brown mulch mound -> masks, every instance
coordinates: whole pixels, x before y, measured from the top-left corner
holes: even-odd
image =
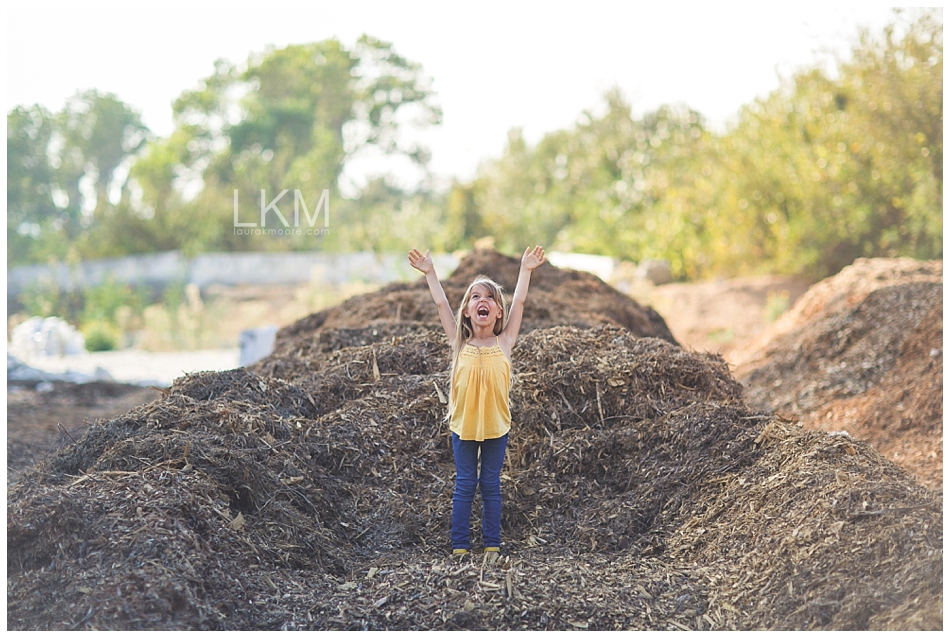
[[[337,306],[318,312],[281,329],[277,334],[274,355],[309,356],[312,351],[330,352],[342,346],[363,345],[385,338],[417,330],[419,324],[441,326],[424,276],[414,282],[390,284],[376,292],[354,297]],[[563,325],[585,328],[601,325],[619,325],[638,336],[659,338],[677,343],[663,319],[653,308],[642,306],[590,273],[556,268],[547,262],[532,273],[529,295],[525,304],[521,334],[541,328]],[[514,292],[520,267],[520,259],[489,250],[478,250],[465,256],[450,276],[442,280],[442,286],[454,312],[469,285],[477,275],[489,276],[501,285],[509,296]],[[339,333],[330,341],[321,340],[322,331],[341,328],[356,329],[357,333]]]
[[[189,375],[176,381],[159,399],[92,426],[82,439],[45,459],[8,490],[8,629],[211,629],[215,630],[334,629],[911,629],[942,629],[942,499],[861,441],[802,429],[749,407],[721,356],[684,351],[668,339],[642,337],[619,325],[550,327],[524,333],[514,350],[513,431],[503,476],[503,558],[495,562],[477,552],[459,561],[447,555],[453,466],[444,414],[448,356],[444,335],[423,317],[398,330],[384,321],[361,326],[296,328],[297,358],[287,348],[249,369]],[[480,507],[476,504],[472,539],[477,539]]]
[[[546,628],[835,629],[940,627],[942,531],[940,499],[860,442],[800,430],[747,409],[721,357],[686,352],[664,340],[636,338],[617,326],[590,329],[558,328],[529,332],[516,347],[515,432],[503,479],[505,560],[487,565],[480,555],[453,564],[445,543],[450,512],[452,463],[443,416],[446,371],[421,369],[428,337],[336,351],[314,371],[285,381],[244,370],[192,375],[179,379],[163,398],[92,427],[82,440],[44,461],[8,493],[8,627],[12,629]],[[882,574],[884,558],[901,567]],[[759,600],[788,613],[767,613]]]
[[[152,388],[119,383],[96,381],[82,384],[56,381],[36,389],[37,383],[8,383],[6,402],[7,444],[7,480],[10,485],[19,479],[20,473],[30,468],[51,451],[80,438],[95,420],[124,413],[159,396],[159,392]]]
[[[751,405],[801,419],[809,430],[844,431],[856,438],[869,441],[884,456],[902,465],[928,487],[942,490],[942,261],[860,259],[837,275],[816,285],[737,363],[736,376],[747,388],[746,398]]]

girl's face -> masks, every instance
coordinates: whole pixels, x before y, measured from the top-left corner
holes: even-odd
[[[463,311],[463,315],[469,318],[474,326],[493,327],[498,320],[503,318],[503,309],[499,301],[495,299],[491,289],[481,284],[476,284],[472,288],[470,297]]]

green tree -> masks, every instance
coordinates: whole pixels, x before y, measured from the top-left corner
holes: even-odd
[[[86,257],[98,256],[101,245],[89,237],[93,221],[111,215],[117,207],[129,204],[128,169],[140,148],[145,144],[148,133],[138,113],[113,94],[103,94],[91,89],[73,96],[60,113],[52,115],[40,107],[16,108],[8,114],[8,234],[13,248],[8,257],[10,263],[26,260],[40,260],[51,256],[64,258],[66,245],[71,245]]]
[[[898,20],[886,28],[882,37],[876,38],[866,31],[862,33],[851,62],[842,66],[842,93],[847,101],[844,110],[850,113],[853,129],[871,134],[863,140],[862,151],[872,179],[863,185],[866,193],[873,194],[876,210],[864,232],[864,241],[879,255],[901,254],[924,258],[942,257],[942,182],[943,100],[942,11],[925,11],[915,16],[898,11]]]
[[[442,116],[420,66],[398,55],[389,44],[364,35],[351,51],[335,40],[272,49],[251,56],[244,70],[223,61],[216,64],[215,71],[199,89],[184,92],[174,105],[177,128],[186,152],[177,171],[202,185],[197,198],[182,207],[193,212],[196,223],[209,225],[199,236],[217,233],[217,246],[228,249],[313,247],[313,237],[291,237],[280,243],[233,233],[233,192],[238,192],[238,217],[243,220],[260,220],[262,190],[268,204],[284,190],[299,191],[314,205],[325,188],[334,202],[340,199],[339,179],[351,159],[372,149],[385,155],[401,155],[422,166],[429,160],[426,149],[402,140],[407,118],[411,113],[415,124],[436,125]],[[281,199],[285,206],[292,206],[292,196]],[[155,185],[147,201],[161,192]],[[281,224],[272,213],[269,224]]]
[[[207,237],[199,236],[200,227],[189,215],[179,182],[179,172],[187,153],[177,132],[168,138],[157,138],[150,141],[136,159],[129,172],[129,204],[116,208],[108,224],[95,228],[95,236],[111,255],[134,254],[181,249],[188,253],[198,252],[192,249],[208,241]]]
[[[786,81],[781,89],[741,110],[737,125],[716,143],[715,179],[720,184],[713,207],[721,212],[711,237],[719,269],[730,274],[766,269],[820,278],[835,273],[858,257],[890,257],[903,255],[926,258],[942,257],[942,25],[932,13],[924,13],[908,24],[896,23],[886,28],[882,39],[862,33],[849,62],[840,66],[837,80],[816,69],[802,71]]]
[[[113,94],[101,94],[94,89],[79,94],[68,102],[58,118],[58,131],[63,139],[63,151],[60,156],[60,182],[70,198],[68,232],[78,234],[78,227],[89,224],[80,218],[83,214],[94,217],[104,214],[109,205],[110,193],[117,190],[120,200],[128,196],[127,170],[119,172],[120,166],[134,155],[146,142],[148,130],[142,123],[139,114]],[[81,193],[83,180],[88,182],[90,194]],[[93,202],[83,202],[91,198]]]
[[[465,184],[456,180],[452,184],[446,197],[445,209],[446,217],[445,232],[447,238],[452,238],[450,244],[452,249],[470,248],[473,241],[488,234],[476,199],[477,193],[482,190],[482,186],[477,180],[471,183]]]
[[[336,208],[334,214],[341,222],[334,227],[334,249],[345,251],[404,252],[408,246],[424,246],[433,250],[444,250],[454,248],[449,243],[444,202],[445,197],[430,190],[420,189],[410,192],[395,186],[382,177],[369,180],[363,189],[358,200],[344,200]]]
[[[175,131],[166,139],[152,138],[136,112],[113,95],[92,90],[77,94],[60,113],[50,114],[40,107],[19,107],[8,114],[8,261],[18,263],[65,257],[67,247],[82,259],[177,248],[191,254],[205,250],[281,250],[333,246],[336,237],[290,236],[276,242],[233,232],[233,194],[237,191],[240,220],[260,220],[261,193],[271,201],[285,189],[300,190],[307,205],[314,207],[325,189],[343,210],[360,209],[342,198],[339,181],[350,162],[367,154],[404,158],[425,170],[429,151],[411,140],[410,128],[438,124],[442,115],[420,66],[399,55],[390,44],[365,35],[350,49],[334,40],[285,47],[251,55],[243,67],[221,60],[197,89],[184,91],[174,104]],[[378,186],[366,205],[381,207]],[[430,205],[431,195],[423,193],[417,200],[423,208]],[[293,195],[282,198],[282,211],[293,207]],[[350,241],[359,233],[341,234],[341,240]],[[268,225],[280,224],[271,213]],[[362,217],[379,218],[379,214],[368,212]]]
[[[17,107],[8,114],[7,136],[7,233],[8,263],[13,264],[42,259],[43,251],[36,245],[53,231],[59,212],[53,201],[52,193],[54,172],[48,152],[53,131],[53,119],[50,113],[40,105],[29,107]]]
[[[617,89],[605,94],[603,114],[584,113],[575,127],[546,134],[534,148],[528,145],[518,129],[512,131],[501,159],[483,164],[477,181],[469,186],[457,186],[452,195],[460,198],[469,187],[478,211],[478,223],[469,210],[466,228],[491,229],[501,249],[513,251],[534,241],[558,250],[597,253],[638,260],[647,257],[669,258],[680,275],[693,274],[688,267],[697,259],[702,219],[691,212],[696,204],[689,188],[701,175],[698,168],[708,153],[709,135],[699,114],[687,108],[665,106],[638,119],[633,117],[630,106]]]
[[[546,134],[536,146],[529,145],[518,130],[512,131],[502,157],[483,164],[475,181],[455,186],[450,195],[450,219],[469,244],[477,234],[494,234],[500,247],[511,252],[535,240],[555,249],[598,253],[636,260],[654,256],[669,260],[677,278],[776,272],[819,278],[831,275],[860,257],[942,258],[942,17],[940,11],[897,12],[894,23],[878,36],[861,32],[847,62],[840,63],[834,75],[808,67],[783,80],[778,90],[740,109],[736,122],[720,135],[707,130],[700,114],[686,107],[665,106],[636,119],[618,91],[607,93],[602,114],[585,113],[574,127]]]

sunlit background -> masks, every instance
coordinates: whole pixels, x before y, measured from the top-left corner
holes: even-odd
[[[114,94],[142,113],[142,121],[155,135],[168,136],[173,128],[171,102],[211,73],[216,58],[241,63],[266,48],[336,38],[349,47],[364,33],[393,43],[397,51],[423,68],[443,109],[443,123],[422,135],[432,152],[431,171],[443,177],[473,178],[479,161],[501,154],[509,128],[522,126],[527,140],[537,142],[544,133],[571,125],[584,110],[600,110],[602,93],[620,86],[638,114],[671,103],[686,103],[719,128],[736,116],[739,107],[779,87],[779,79],[802,67],[846,57],[859,27],[880,31],[893,17],[891,7],[881,3],[663,3],[598,2],[546,7],[536,3],[485,2],[467,6],[436,2],[338,2],[244,4],[228,2],[146,3],[15,3],[8,8],[6,109],[35,102],[57,111],[76,91],[93,88]],[[349,169],[356,179],[379,164]],[[419,177],[402,165],[403,179]]]
[[[88,336],[96,325],[117,343],[172,349],[208,345],[209,337],[184,339],[182,325],[207,336],[228,317],[275,316],[222,309],[210,320],[209,282],[278,284],[277,269],[294,274],[296,261],[257,262],[247,255],[310,255],[316,286],[273,321],[284,323],[357,291],[332,289],[328,277],[356,271],[363,287],[412,276],[403,257],[410,246],[447,256],[484,245],[511,254],[538,242],[554,254],[597,256],[612,264],[660,262],[673,282],[750,275],[782,275],[817,282],[862,257],[942,258],[942,9],[895,9],[873,3],[665,5],[596,1],[573,5],[401,3],[15,3],[7,11],[7,246],[9,326],[32,316],[64,316]],[[192,275],[200,258],[215,262],[218,281]],[[373,265],[328,261],[337,255],[374,255]],[[147,314],[159,295],[165,309]]]

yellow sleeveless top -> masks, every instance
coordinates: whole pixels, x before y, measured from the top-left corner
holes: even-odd
[[[503,437],[510,429],[511,418],[509,406],[510,363],[498,344],[496,336],[496,345],[485,347],[465,345],[460,353],[455,368],[452,389],[452,413],[450,417],[450,429],[462,439],[479,441]]]

